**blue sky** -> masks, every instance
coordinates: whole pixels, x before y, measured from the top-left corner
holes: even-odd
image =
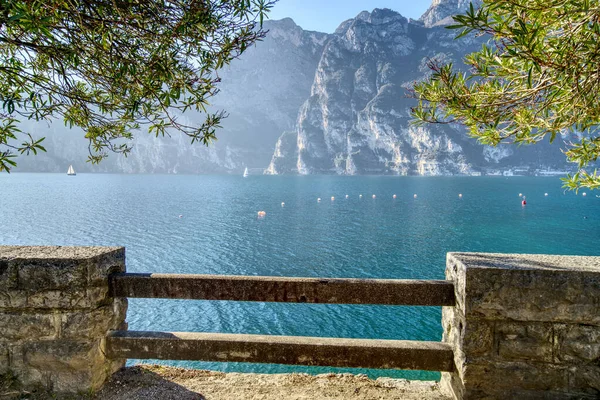
[[[372,11],[375,8],[389,8],[398,12],[404,16],[415,19],[419,18],[422,14],[431,4],[431,0],[279,0],[273,8],[269,16],[270,19],[281,19],[286,17],[290,17],[305,30],[314,30],[323,32],[332,33],[339,25],[343,21],[354,17],[360,12],[364,10]]]

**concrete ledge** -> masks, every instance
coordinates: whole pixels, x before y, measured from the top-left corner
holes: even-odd
[[[441,280],[342,279],[322,278],[299,278],[256,276],[192,275],[166,274],[139,274],[128,273],[111,275],[112,296],[126,297],[249,301],[272,302],[362,304],[405,305],[439,306],[454,305],[454,288],[452,282]]]
[[[107,354],[113,358],[191,360],[263,363],[342,367],[450,371],[454,370],[452,349],[448,344],[437,342],[335,338],[302,337],[207,333],[155,332],[113,331],[107,337]]]

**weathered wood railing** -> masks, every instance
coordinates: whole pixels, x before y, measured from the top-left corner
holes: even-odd
[[[166,359],[268,363],[319,366],[450,371],[454,370],[453,351],[448,343],[422,341],[273,336],[236,334],[120,331],[111,331],[107,337],[107,350],[109,357],[137,359]],[[146,274],[118,273],[110,276],[111,295],[116,297],[185,299],[307,303],[441,306],[453,306],[455,302],[453,283],[449,281],[419,280],[347,279],[196,275]]]

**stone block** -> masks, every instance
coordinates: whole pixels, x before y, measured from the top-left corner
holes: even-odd
[[[553,362],[553,325],[545,323],[523,323],[498,321],[496,324],[496,333],[499,359],[509,361],[517,361],[519,360],[528,361]]]
[[[31,342],[23,345],[23,365],[22,374],[25,380],[37,380],[39,374],[52,383],[50,389],[60,392],[69,392],[86,391],[90,389],[90,382],[94,382],[97,388],[97,380],[103,381],[106,377],[105,368],[101,367],[106,360],[100,346],[100,341],[90,342],[81,342],[65,340],[54,340],[56,341]],[[25,372],[33,370],[39,372]]]
[[[34,293],[52,290],[58,291],[61,290],[84,290],[87,286],[87,278],[88,268],[87,263],[77,260],[41,259],[15,259],[8,262],[17,270],[17,288],[23,290]]]
[[[109,275],[113,273],[118,273],[125,272],[125,248],[121,247],[112,247],[110,248],[103,248],[105,251],[101,254],[95,256],[89,260],[88,267],[88,282],[90,286],[106,285],[106,280]]]
[[[568,368],[545,363],[521,362],[495,362],[497,363],[477,364],[472,363],[466,366],[463,376],[463,381],[466,388],[476,390],[481,390],[487,393],[492,393],[505,390],[544,391],[568,391],[569,386],[570,372]]]
[[[554,328],[555,336],[554,340],[555,344],[555,362],[560,363],[566,363],[583,364],[596,363],[600,370],[600,327],[596,326],[582,325],[555,324]]]
[[[518,321],[561,322],[600,325],[600,315],[598,311],[600,300],[600,257],[560,256],[469,253],[448,253],[447,275],[458,275],[456,292],[457,296],[463,299],[458,301],[458,305],[468,317],[472,315],[487,319],[508,319]]]
[[[596,398],[600,398],[600,365],[596,364],[594,365],[583,365],[575,366],[570,368],[570,377],[569,388],[572,393],[579,393],[596,396]]]
[[[51,313],[42,314],[37,313],[0,312],[0,342],[5,341],[13,343],[25,340],[48,340],[58,337],[58,332],[55,315]]]
[[[27,293],[24,291],[7,289],[0,286],[0,309],[19,309],[27,307]]]
[[[61,325],[60,332],[60,338],[65,339],[91,339],[104,337],[109,330],[116,330],[120,328],[126,316],[127,306],[127,299],[115,299],[114,304],[101,307],[97,309],[89,311],[67,312],[60,314],[60,321]]]

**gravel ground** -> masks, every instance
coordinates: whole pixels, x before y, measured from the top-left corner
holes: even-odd
[[[314,376],[303,374],[257,374],[225,373],[209,371],[191,370],[158,366],[143,365],[124,369],[113,376],[110,381],[93,398],[99,400],[149,400],[153,399],[170,400],[329,400],[337,399],[362,400],[450,400],[450,397],[442,395],[436,382],[409,381],[384,378],[372,380],[363,375],[341,374],[330,374]]]

